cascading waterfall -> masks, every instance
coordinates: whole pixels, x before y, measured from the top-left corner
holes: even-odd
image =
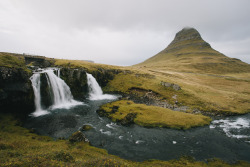
[[[39,73],[35,73],[35,75],[34,73],[30,79],[31,80],[34,93],[35,98],[34,102],[35,100],[35,105],[36,109],[34,113],[31,114],[34,116],[38,116],[47,114],[49,113],[45,110],[42,110],[41,103],[40,84],[41,86],[40,81],[40,75]]]
[[[80,102],[74,100],[69,87],[68,86],[62,79],[58,77],[61,74],[58,70],[56,76],[53,71],[57,69],[46,69],[39,72],[34,73],[30,79],[32,83],[33,88],[35,97],[35,103],[36,109],[34,113],[32,113],[33,116],[37,116],[44,115],[50,113],[47,111],[42,109],[41,102],[41,98],[40,81],[40,77],[41,73],[45,73],[49,87],[52,92],[49,94],[53,94],[53,105],[49,108],[51,109],[64,108],[68,109],[74,106],[83,104],[84,103]]]
[[[116,96],[107,94],[103,94],[103,92],[101,88],[95,78],[90,74],[86,73],[87,75],[87,80],[89,91],[89,99],[92,100],[98,100],[111,99],[115,99],[118,97]]]

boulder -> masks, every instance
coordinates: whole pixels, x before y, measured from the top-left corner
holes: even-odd
[[[94,128],[90,125],[84,125],[79,129],[82,131],[87,131],[92,129]]]
[[[69,139],[70,142],[72,143],[79,142],[83,142],[81,141],[85,142],[89,142],[89,141],[81,131],[76,131],[78,132],[73,133]]]

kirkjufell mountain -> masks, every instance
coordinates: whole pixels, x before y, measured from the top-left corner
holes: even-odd
[[[136,66],[150,68],[155,68],[163,70],[168,70],[188,72],[213,73],[233,73],[246,72],[250,72],[250,65],[241,61],[240,59],[230,58],[212,48],[210,44],[202,39],[201,35],[196,29],[192,28],[184,28],[176,34],[174,40],[163,50],[154,56],[139,64],[135,65]]]

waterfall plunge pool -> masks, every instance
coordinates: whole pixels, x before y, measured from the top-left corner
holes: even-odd
[[[238,116],[223,118],[213,121],[210,126],[201,127],[183,131],[184,130],[178,130],[163,128],[146,128],[135,125],[128,126],[128,127],[113,123],[110,119],[103,117],[99,117],[96,111],[100,106],[114,100],[113,98],[107,99],[99,98],[95,98],[95,94],[102,98],[103,93],[95,79],[89,75],[90,85],[90,97],[82,103],[86,105],[76,105],[70,108],[65,107],[57,108],[52,108],[45,110],[51,114],[42,115],[35,117],[29,117],[25,124],[25,127],[34,129],[38,134],[50,136],[56,139],[59,138],[68,138],[73,133],[78,130],[84,125],[89,124],[94,128],[84,133],[91,143],[94,146],[106,149],[111,154],[117,155],[123,158],[138,161],[142,161],[150,159],[154,159],[167,160],[179,158],[186,155],[194,157],[197,160],[204,160],[211,158],[220,158],[229,162],[240,160],[250,161],[250,123],[250,114]],[[35,90],[39,91],[38,75],[32,79],[34,79]],[[70,98],[65,98],[74,100],[70,92]],[[61,82],[60,78],[54,80]],[[39,98],[34,101],[39,103]],[[39,104],[37,108],[39,110]]]

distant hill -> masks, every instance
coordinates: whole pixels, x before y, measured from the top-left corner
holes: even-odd
[[[250,72],[250,65],[241,61],[241,60],[234,58],[230,58],[215,50],[210,46],[210,44],[203,40],[201,36],[197,30],[193,28],[185,28],[177,33],[173,41],[163,50],[154,56],[139,64],[134,66],[141,67],[152,68],[162,70],[168,70],[188,72],[213,73],[219,74],[224,73],[231,73]]]

